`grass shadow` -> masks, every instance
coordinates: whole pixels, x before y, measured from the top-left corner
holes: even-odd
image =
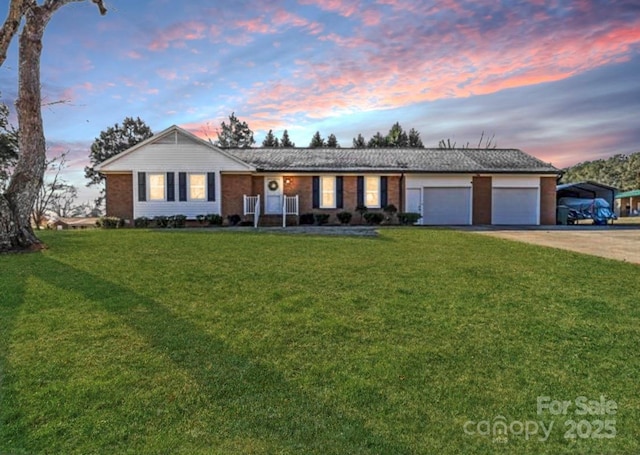
[[[399,442],[371,432],[364,421],[349,416],[349,410],[335,408],[336,403],[328,403],[314,391],[304,389],[291,382],[279,371],[263,364],[259,358],[249,358],[235,352],[222,340],[206,332],[200,327],[161,304],[130,289],[43,255],[32,273],[50,285],[63,289],[68,287],[67,277],[74,276],[74,291],[116,317],[142,337],[152,349],[166,358],[196,382],[199,392],[190,398],[196,401],[185,405],[185,409],[198,410],[209,407],[221,414],[204,417],[203,427],[211,429],[200,436],[204,445],[249,440],[258,441],[282,453],[411,453],[410,449]],[[149,438],[162,439],[164,434],[152,434]]]
[[[12,424],[18,417],[17,412],[8,404],[11,398],[8,385],[12,380],[11,376],[10,353],[12,336],[25,299],[25,293],[26,281],[32,272],[31,261],[34,256],[41,257],[39,253],[32,254],[10,255],[0,256],[0,265],[5,261],[23,261],[23,267],[2,267],[0,283],[0,335],[0,382],[0,440],[7,438]]]

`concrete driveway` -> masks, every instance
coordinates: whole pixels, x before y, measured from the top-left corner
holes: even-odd
[[[640,264],[640,226],[605,226],[601,227],[593,226],[561,226],[552,227],[512,228],[489,227],[477,229],[464,229],[479,233],[507,239],[563,249],[617,260]]]

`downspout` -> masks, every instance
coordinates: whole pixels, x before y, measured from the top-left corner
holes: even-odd
[[[398,210],[400,212],[406,212],[406,208],[404,206],[404,183],[405,177],[403,171],[400,176],[399,193],[399,204],[400,206]]]

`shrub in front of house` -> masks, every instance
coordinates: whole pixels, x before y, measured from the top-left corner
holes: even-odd
[[[167,227],[172,228],[184,228],[186,224],[186,220],[187,218],[186,216],[181,214],[176,214],[178,215],[169,216],[167,219]]]
[[[155,227],[162,228],[166,228],[168,225],[168,217],[166,216],[154,216],[153,220]]]
[[[400,212],[397,216],[400,223],[404,225],[410,225],[416,223],[423,216],[419,213],[413,212]]]
[[[212,226],[221,226],[223,223],[223,217],[217,214],[207,214],[205,218],[209,225]]]
[[[208,215],[200,214],[195,216],[196,219],[199,224],[203,224],[207,218]]]
[[[99,218],[96,224],[100,227],[106,229],[114,229],[123,227],[125,223],[123,218],[115,217],[110,217],[107,216]]]
[[[342,211],[344,212],[340,212],[336,215],[341,224],[345,225],[349,224],[352,218],[352,213],[347,211]]]
[[[392,204],[388,204],[383,208],[383,212],[387,215],[386,221],[392,221],[394,216],[398,211],[397,207],[396,206]]]
[[[383,208],[383,212],[391,216],[392,216],[399,211],[398,210],[394,204],[388,204]]]
[[[313,213],[305,213],[299,216],[299,224],[302,225],[310,225],[314,224],[315,220],[315,217]]]
[[[139,228],[146,228],[150,225],[151,219],[147,217],[143,216],[139,217],[134,220],[134,227]]]
[[[330,215],[325,213],[315,213],[314,216],[315,223],[318,225],[322,225],[327,224],[329,219]]]
[[[234,214],[232,215],[227,216],[227,219],[229,223],[229,225],[233,226],[237,226],[241,221],[242,220],[239,214]]]
[[[359,212],[360,216],[360,223],[361,221],[362,223],[364,214],[368,212],[368,208],[364,205],[357,205],[355,209],[358,214]]]
[[[379,212],[368,212],[364,214],[364,218],[368,224],[373,225],[377,225],[381,223],[384,219],[384,214]]]

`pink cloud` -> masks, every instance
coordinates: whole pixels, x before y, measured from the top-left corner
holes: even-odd
[[[266,7],[263,16],[257,17],[252,19],[238,20],[234,22],[235,26],[250,34],[272,34],[277,33],[289,27],[306,29],[310,34],[318,34],[323,28],[322,24],[312,21],[285,9],[269,7]],[[265,16],[270,18],[270,23],[265,22]]]
[[[136,60],[141,59],[143,57],[141,53],[137,51],[133,50],[129,51],[125,54],[128,58]]]
[[[250,43],[254,40],[254,38],[247,34],[241,34],[243,35],[225,36],[224,41],[228,43],[229,44],[236,46],[244,46]]]
[[[640,19],[633,22],[612,21],[602,24],[594,19],[592,25],[584,25],[585,18],[577,20],[577,25],[556,28],[553,24],[524,24],[521,19],[508,16],[511,23],[501,23],[502,19],[484,19],[496,25],[481,27],[463,22],[443,29],[436,23],[426,26],[421,22],[387,18],[384,23],[371,29],[355,30],[352,36],[341,36],[333,32],[319,39],[336,45],[330,63],[298,59],[289,79],[254,86],[246,95],[249,105],[258,110],[276,107],[282,115],[306,115],[310,117],[327,117],[339,112],[353,112],[404,106],[420,102],[447,98],[489,94],[505,89],[558,81],[597,67],[629,59],[631,53],[640,46]],[[349,7],[331,0],[306,0],[305,4],[314,4],[325,9],[349,14]],[[453,9],[457,17],[469,18],[474,11],[460,13],[461,5],[450,0],[445,6]],[[395,7],[406,4],[401,0],[384,0],[379,3]],[[514,33],[517,25],[535,27],[523,34]],[[440,7],[433,14],[451,11]]]
[[[178,47],[184,47],[186,41],[190,41],[203,39],[205,36],[205,32],[208,28],[205,23],[198,21],[189,21],[174,24],[167,28],[157,33],[154,38],[148,46],[148,49],[154,51],[158,51],[166,49],[171,46]]]
[[[244,20],[240,20],[235,22],[235,26],[243,29],[249,33],[259,33],[264,34],[269,33],[273,33],[274,29],[269,25],[264,22],[262,18],[253,18],[255,19]]]
[[[155,72],[163,79],[168,80],[174,80],[178,78],[177,72],[173,70],[161,69],[160,69]]]
[[[377,10],[370,9],[362,12],[360,15],[363,23],[368,26],[373,26],[377,25],[381,22],[382,14]]]
[[[325,11],[335,12],[344,17],[349,17],[361,10],[361,2],[358,0],[300,0],[300,4],[313,5]]]

